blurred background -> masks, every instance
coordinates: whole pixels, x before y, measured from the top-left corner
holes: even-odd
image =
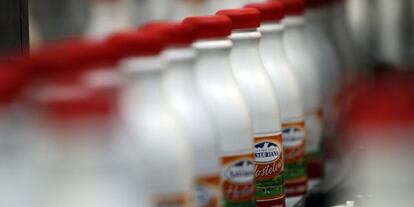
[[[193,15],[209,14],[216,10],[213,3],[220,0],[29,0],[30,28],[30,42],[33,48],[46,42],[79,35],[102,35],[121,28],[131,28],[149,20],[170,19],[181,19],[186,16]],[[369,64],[374,64],[404,66],[413,63],[414,47],[412,26],[414,22],[414,3],[410,0],[346,0],[346,21],[358,50]],[[235,0],[228,0],[230,6],[235,1],[234,5],[243,4]],[[247,0],[243,2],[253,2]]]

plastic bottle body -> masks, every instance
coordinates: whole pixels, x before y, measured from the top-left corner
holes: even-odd
[[[345,16],[345,6],[343,2],[336,2],[326,9],[329,9],[330,15],[331,18],[327,20],[330,31],[338,48],[341,58],[344,62],[345,71],[347,75],[347,78],[352,78],[356,75],[358,75],[358,70],[362,63],[360,58],[363,54],[357,51],[355,43],[354,43],[350,32],[348,26]]]
[[[255,28],[250,30],[235,30],[230,37],[234,45],[231,54],[231,61],[234,75],[246,98],[253,120],[253,127],[255,143],[256,169],[256,204],[259,206],[285,206],[283,169],[283,157],[282,132],[278,100],[270,79],[265,69],[259,53],[259,43],[261,35]],[[245,60],[249,60],[249,64],[245,64]],[[270,172],[265,169],[272,169]]]
[[[324,14],[322,10],[314,9],[309,9],[306,14],[307,22],[304,28],[305,34],[306,42],[308,46],[313,52],[315,59],[317,62],[320,70],[322,87],[321,88],[321,93],[324,101],[330,100],[333,95],[339,88],[342,82],[341,65],[340,59],[335,47],[325,29],[323,23]]]
[[[107,123],[102,124],[102,119],[86,123],[81,121],[82,125],[71,126],[62,128],[56,125],[56,119],[53,124],[49,123],[47,127],[43,132],[44,138],[36,145],[39,152],[37,161],[40,173],[40,185],[38,197],[40,202],[39,206],[69,206],[73,205],[80,206],[110,206],[117,205],[126,207],[139,206],[151,206],[150,200],[145,191],[144,176],[137,167],[137,155],[134,154],[131,148],[133,145],[130,141],[115,131],[114,125]],[[49,128],[51,125],[53,129]]]
[[[195,80],[193,67],[196,54],[195,50],[187,47],[173,48],[165,50],[163,54],[164,59],[167,60],[168,69],[163,72],[163,84],[166,94],[166,100],[171,110],[183,126],[190,140],[193,156],[195,161],[194,165],[195,171],[195,196],[196,206],[219,206],[221,197],[220,192],[220,166],[218,150],[218,135],[216,127],[206,106],[198,92]]]
[[[305,152],[307,156],[319,156],[321,148],[320,149],[322,134],[321,100],[322,100],[320,92],[321,91],[319,69],[305,41],[303,27],[306,20],[302,17],[287,17],[284,21],[286,27],[284,37],[284,42],[286,54],[297,77],[301,86],[303,94],[303,104],[305,112],[306,136],[307,135]],[[308,174],[309,178],[310,178],[309,187],[313,186],[315,182],[312,179],[312,174]],[[308,167],[308,173],[313,170]]]
[[[187,206],[191,205],[190,201],[193,179],[191,154],[188,140],[167,108],[162,87],[161,72],[164,66],[162,59],[158,57],[138,58],[127,59],[121,62],[120,67],[128,79],[122,97],[121,105],[123,118],[131,135],[135,138],[145,160],[149,160],[145,163],[145,169],[148,173],[149,189],[157,206],[168,205],[176,205]]]
[[[35,200],[37,191],[36,184],[38,174],[35,170],[34,163],[33,145],[37,138],[33,132],[31,124],[29,125],[31,118],[26,115],[27,110],[14,100],[13,103],[0,103],[0,150],[1,154],[0,163],[0,181],[1,185],[0,190],[0,205],[13,207],[26,206],[32,205]],[[26,199],[20,199],[23,194]]]
[[[199,40],[192,45],[197,49],[199,55],[196,61],[195,68],[195,72],[198,89],[209,109],[212,113],[212,117],[218,128],[220,157],[221,161],[221,178],[224,206],[254,205],[254,164],[252,132],[250,114],[245,100],[234,78],[229,57],[232,44],[228,39],[214,39],[210,40]]]
[[[37,141],[32,143],[34,164],[34,172],[36,176],[36,200],[30,205],[35,206],[109,206],[118,205],[127,207],[138,206],[151,206],[145,186],[144,177],[141,173],[142,169],[137,168],[139,163],[134,142],[132,138],[126,134],[120,123],[115,103],[115,96],[102,96],[78,83],[74,84],[66,84],[46,83],[47,91],[42,87],[31,87],[35,90],[30,92],[30,102],[37,113],[29,114],[36,117],[36,121],[32,121],[33,133],[29,136],[34,136]]]
[[[305,128],[304,111],[302,101],[302,90],[294,72],[289,63],[284,50],[283,39],[283,34],[284,26],[280,23],[262,23],[260,30],[262,34],[261,44],[260,42],[261,55],[263,62],[275,88],[276,93],[279,101],[281,118],[283,131],[283,143],[285,159],[285,184],[286,200],[287,206],[291,206],[296,203],[306,193],[307,187],[307,183],[306,164],[304,159],[305,143]]]

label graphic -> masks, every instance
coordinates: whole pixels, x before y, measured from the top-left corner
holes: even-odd
[[[261,137],[255,137],[255,149],[254,149],[256,169],[255,171],[256,187],[256,203],[258,207],[284,207],[285,205],[284,185],[283,164],[283,157],[282,134],[276,134],[271,136]]]
[[[196,191],[195,206],[200,207],[219,207],[220,205],[220,177],[221,176],[218,175],[214,176],[209,176],[199,177],[196,181]]]
[[[159,198],[156,206],[159,207],[191,207],[191,198],[189,195],[185,194],[180,194],[182,195],[164,196],[163,196]]]
[[[222,180],[223,202],[223,206],[230,207],[254,207],[255,205],[254,197],[255,193],[255,188],[254,175],[255,171],[254,166],[254,158],[253,154],[243,154],[245,155],[234,156],[230,156],[222,157],[222,165],[224,170],[222,176]]]
[[[305,139],[306,135],[305,130],[305,122],[298,122],[296,123],[289,123],[283,125],[283,141],[285,161],[286,195],[288,197],[303,195],[307,192],[307,177],[305,155]]]

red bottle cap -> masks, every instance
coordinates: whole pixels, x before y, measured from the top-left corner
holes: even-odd
[[[280,2],[284,3],[286,15],[289,16],[302,16],[305,12],[305,1],[303,0],[283,0]]]
[[[100,67],[110,67],[115,65],[119,59],[119,54],[115,48],[109,45],[105,45],[98,43],[79,41],[66,43],[49,48],[47,48],[42,51],[36,53],[24,63],[24,68],[32,74],[34,78],[48,79],[52,76],[60,76],[67,79],[73,76],[77,76],[86,70],[93,69]]]
[[[260,11],[261,17],[261,21],[263,22],[274,21],[278,21],[282,20],[285,16],[285,9],[283,4],[279,2],[275,1],[268,1],[270,2],[260,3],[256,3],[248,4],[244,7],[247,8],[254,8]]]
[[[221,10],[216,13],[216,15],[223,15],[229,17],[232,21],[232,28],[233,30],[238,29],[249,29],[256,28],[260,27],[260,23],[261,19],[260,13],[257,9],[253,8],[243,8],[241,9],[229,9]]]
[[[232,28],[232,24],[231,19],[225,16],[195,16],[191,17],[188,17],[182,21],[185,24],[190,24],[194,26],[196,31],[196,39],[202,39],[223,38],[229,36],[231,33]]]
[[[152,56],[160,54],[164,46],[164,43],[161,36],[154,32],[124,32],[115,34],[107,39],[106,42],[107,46],[116,48],[118,55],[122,58],[137,56]]]
[[[191,44],[195,40],[196,36],[196,27],[192,24],[188,24],[174,22],[162,21],[153,21],[155,22],[150,22],[143,25],[140,29],[140,31],[151,31],[159,33],[162,37],[167,47],[168,46],[187,46]]]
[[[69,62],[73,62],[80,69],[89,69],[94,66],[96,67],[101,66],[111,66],[116,64],[119,59],[119,55],[117,52],[115,47],[96,42],[82,42],[75,47],[69,48],[63,51],[65,55],[72,58],[72,60],[66,60]]]
[[[54,97],[39,104],[44,111],[48,115],[54,118],[57,118],[61,120],[76,120],[80,118],[93,117],[102,117],[106,116],[111,115],[115,112],[116,106],[116,98],[115,93],[98,93],[93,91],[86,88],[81,93],[82,87],[74,88],[77,86],[73,86],[73,93],[79,93],[71,97]],[[71,87],[70,85],[65,87]]]
[[[0,65],[0,103],[5,104],[6,102],[6,104],[14,100],[19,94],[23,88],[27,77],[25,72],[19,68],[8,65]]]

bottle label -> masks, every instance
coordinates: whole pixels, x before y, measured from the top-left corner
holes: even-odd
[[[291,123],[283,124],[283,141],[285,161],[285,179],[286,195],[287,197],[300,196],[305,194],[307,190],[307,179],[305,155],[305,139],[306,135],[305,130],[305,122],[298,122],[296,123]]]
[[[177,194],[179,195],[164,196],[160,197],[156,203],[157,203],[156,207],[190,207],[191,205],[191,196],[190,196],[186,194]]]
[[[228,156],[222,157],[223,172],[222,177],[222,184],[223,202],[223,206],[228,207],[250,207],[255,206],[255,202],[254,198],[255,192],[255,186],[254,175],[255,171],[254,166],[254,155],[250,153],[236,156]]]
[[[195,200],[196,204],[195,206],[200,207],[219,207],[220,205],[220,178],[219,174],[214,176],[204,176],[197,178],[196,183],[196,196]]]
[[[283,153],[282,136],[280,133],[274,135],[263,137],[255,137],[255,149],[254,149],[256,169],[255,171],[256,187],[256,202],[258,207],[274,207],[272,206],[280,207],[284,207],[285,205],[284,185],[283,164]]]

